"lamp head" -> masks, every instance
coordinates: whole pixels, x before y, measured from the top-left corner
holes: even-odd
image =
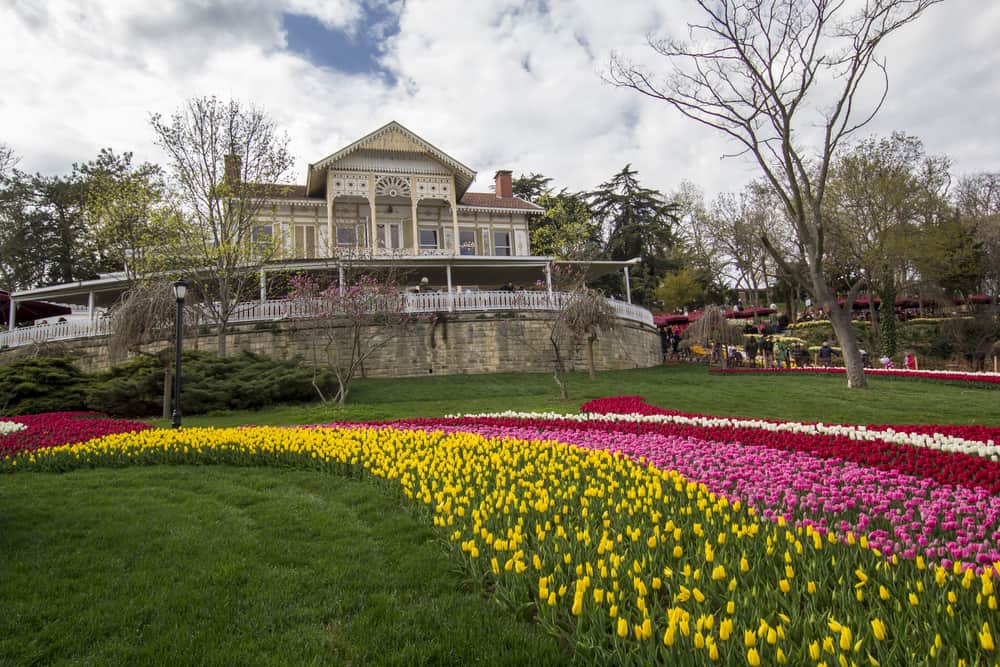
[[[185,279],[180,279],[174,282],[173,287],[175,297],[178,302],[182,302],[185,300],[187,287]]]

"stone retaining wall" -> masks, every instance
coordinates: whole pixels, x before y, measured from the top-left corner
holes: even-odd
[[[552,347],[548,339],[553,317],[545,312],[517,312],[445,314],[435,321],[429,318],[420,319],[375,352],[365,364],[366,375],[376,377],[399,377],[432,374],[476,374],[502,372],[546,372],[551,370]],[[300,356],[310,363],[326,363],[324,346],[331,333],[317,320],[285,320],[234,325],[227,337],[228,352],[246,351],[283,359]],[[616,331],[602,333],[594,345],[594,362],[598,370],[654,366],[661,362],[659,337],[655,328],[620,320]],[[105,370],[111,367],[105,337],[14,348],[0,352],[0,362],[38,354],[71,356],[83,371]],[[207,328],[185,340],[185,349],[215,351],[217,339],[214,331]],[[580,346],[571,362],[573,370],[585,370],[587,366],[585,346]],[[369,340],[384,335],[384,330],[371,326],[364,334]],[[150,352],[165,349],[165,343],[147,346]]]

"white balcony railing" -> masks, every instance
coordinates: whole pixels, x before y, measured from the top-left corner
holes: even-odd
[[[571,297],[570,293],[537,291],[467,291],[462,293],[432,292],[400,295],[406,300],[405,311],[414,313],[455,312],[552,311],[558,311]],[[110,319],[102,318],[91,321],[76,320],[52,324],[16,328],[12,331],[0,331],[0,348],[106,335],[111,333]],[[288,300],[269,300],[240,303],[230,318],[231,323],[258,322],[315,317],[325,309],[316,305]],[[652,314],[644,308],[616,300],[607,300],[618,318],[653,326]],[[210,324],[203,316],[199,323]]]

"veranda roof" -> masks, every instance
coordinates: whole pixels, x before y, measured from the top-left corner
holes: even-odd
[[[15,324],[29,322],[50,317],[55,317],[72,314],[71,308],[62,305],[36,300],[25,300],[16,302],[14,318]],[[0,289],[0,321],[5,326],[9,326],[9,315],[10,293]]]

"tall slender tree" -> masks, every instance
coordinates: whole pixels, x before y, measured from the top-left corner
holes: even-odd
[[[795,278],[827,311],[844,354],[849,387],[867,387],[857,343],[850,325],[851,305],[863,283],[856,282],[841,305],[824,267],[830,224],[823,207],[833,154],[850,137],[874,118],[886,97],[888,85],[885,63],[876,56],[884,40],[942,0],[867,0],[861,4],[837,0],[693,0],[703,20],[690,26],[691,43],[663,37],[649,37],[650,48],[667,62],[669,74],[663,77],[619,54],[612,54],[607,80],[663,102],[686,117],[714,129],[737,144],[740,153],[751,157],[782,204],[795,232],[795,253],[785,253],[767,233],[762,236],[766,247],[785,273]],[[860,92],[873,71],[883,76],[882,90],[873,100]]]
[[[171,251],[176,271],[185,274],[216,324],[218,354],[226,354],[226,333],[229,321],[240,300],[254,288],[260,266],[275,254],[275,246],[252,241],[258,215],[265,203],[265,197],[280,188],[279,184],[288,174],[294,162],[288,148],[289,139],[260,108],[233,100],[225,102],[215,97],[202,97],[189,100],[167,120],[157,113],[150,118],[157,144],[167,152],[171,186],[182,210],[180,233],[171,235],[177,245]]]

